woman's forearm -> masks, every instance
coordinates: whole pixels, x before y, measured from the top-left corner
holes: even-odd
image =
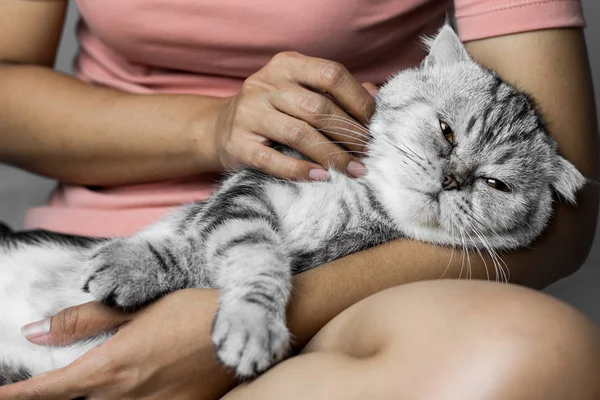
[[[134,95],[88,84],[41,66],[16,65],[0,66],[0,161],[68,183],[102,186],[144,182],[191,176],[218,169],[212,137],[217,110],[223,100],[211,97],[175,95]]]

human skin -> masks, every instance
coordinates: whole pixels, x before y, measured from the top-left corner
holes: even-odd
[[[0,389],[0,397],[10,399],[28,394],[43,399],[66,398],[71,395],[92,394],[91,398],[163,398],[166,392],[171,399],[212,398],[234,386],[233,379],[214,362],[209,335],[217,292],[197,289],[173,294],[138,314],[129,316],[111,314],[96,305],[87,305],[56,316],[50,336],[37,339],[47,343],[118,325],[125,320],[132,321],[106,344],[65,369]],[[411,314],[408,309],[424,303],[431,296],[427,283],[415,290],[405,283],[437,279],[442,276],[450,258],[450,251],[411,241],[399,240],[339,260],[299,275],[294,279],[295,291],[289,309],[289,323],[299,349],[321,330],[306,349],[323,357],[297,357],[283,363],[251,384],[231,394],[234,398],[262,394],[268,399],[273,390],[289,389],[304,376],[323,376],[339,358],[350,364],[364,362],[384,374],[390,371],[390,359],[361,357],[343,350],[344,343],[352,343],[352,337],[330,327],[364,325],[365,348],[387,347],[377,332],[393,328],[399,337],[410,332],[392,318],[382,318],[378,325],[366,324],[383,303],[405,308],[407,325],[427,338],[427,330],[441,325],[459,333],[462,318],[444,320],[436,313]],[[576,28],[525,33],[467,43],[468,50],[475,59],[534,96],[562,153],[588,177],[596,178],[597,162],[596,122],[590,78],[582,33]],[[543,382],[549,384],[558,374],[568,380],[568,368],[578,363],[597,371],[597,332],[575,312],[535,294],[521,296],[510,287],[496,289],[482,283],[473,283],[462,292],[451,288],[456,282],[441,282],[436,289],[447,294],[441,298],[440,305],[463,299],[475,302],[504,302],[517,295],[520,301],[507,309],[509,316],[516,317],[527,329],[526,342],[536,344],[536,333],[554,317],[557,325],[582,329],[564,329],[548,340],[537,342],[550,354],[558,342],[570,344],[576,359],[562,369],[551,370],[547,358],[530,365],[536,353],[524,354],[519,358],[528,368],[519,369],[521,378],[539,373]],[[541,288],[575,271],[587,255],[593,236],[597,210],[597,190],[590,186],[579,196],[579,207],[558,205],[552,225],[533,247],[504,256],[514,283]],[[442,370],[432,374],[432,365],[425,363],[426,343],[415,342],[418,351],[407,359],[392,357],[402,371],[411,368],[415,377],[428,378],[411,390],[425,389],[442,377]],[[436,359],[452,366],[457,374],[467,374],[473,366],[450,350],[450,343],[436,354]],[[566,398],[592,399],[599,391],[587,374],[582,372],[577,391],[569,386]],[[359,312],[343,310],[371,295],[391,287],[394,299],[379,294]],[[473,279],[486,279],[484,264],[474,253],[471,257]],[[336,387],[355,389],[356,374],[334,376]],[[506,328],[514,324],[504,313],[492,312],[491,327]],[[518,314],[520,308],[550,309],[548,318],[534,319],[530,313]],[[445,277],[461,276],[461,257],[453,257]],[[494,382],[514,383],[516,378],[507,371],[494,377]],[[473,382],[470,390],[493,394],[491,386]],[[315,379],[310,387],[322,394],[330,389]],[[517,393],[512,398],[536,398]],[[372,381],[367,380],[361,389],[368,390]],[[485,342],[485,330],[476,338]]]

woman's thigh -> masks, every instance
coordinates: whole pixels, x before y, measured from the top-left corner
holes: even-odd
[[[515,286],[484,282],[443,280],[408,284],[378,293],[354,305],[339,315],[320,331],[299,355],[281,363],[251,383],[241,386],[224,397],[228,400],[247,399],[423,399],[450,400],[493,399],[562,400],[566,399],[589,400],[600,398],[600,384],[596,378],[600,367],[600,333],[594,325],[574,309],[541,293]]]

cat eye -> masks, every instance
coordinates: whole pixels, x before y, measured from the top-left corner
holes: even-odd
[[[490,178],[484,178],[484,180],[488,186],[489,186],[495,189],[505,192],[510,192],[510,190],[508,186],[501,181],[496,179]]]
[[[454,133],[453,131],[448,124],[448,123],[443,120],[440,120],[439,123],[440,123],[440,127],[444,136],[449,143],[454,146],[455,145],[454,138]]]

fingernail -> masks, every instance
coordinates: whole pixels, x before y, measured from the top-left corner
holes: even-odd
[[[46,319],[29,324],[22,327],[21,332],[28,340],[34,339],[38,339],[49,334],[51,325],[51,318],[46,318]]]
[[[379,90],[378,86],[371,82],[363,82],[362,85],[369,93],[372,97],[375,97],[377,94]]]
[[[350,161],[347,167],[347,172],[351,175],[357,178],[359,178],[365,175],[366,173],[366,169],[364,165],[355,161]]]
[[[367,90],[373,98],[375,98],[377,94],[379,89],[375,87],[366,87]]]
[[[329,174],[326,170],[320,169],[312,169],[309,171],[309,175],[310,179],[318,181],[324,181],[328,179],[329,178]]]

